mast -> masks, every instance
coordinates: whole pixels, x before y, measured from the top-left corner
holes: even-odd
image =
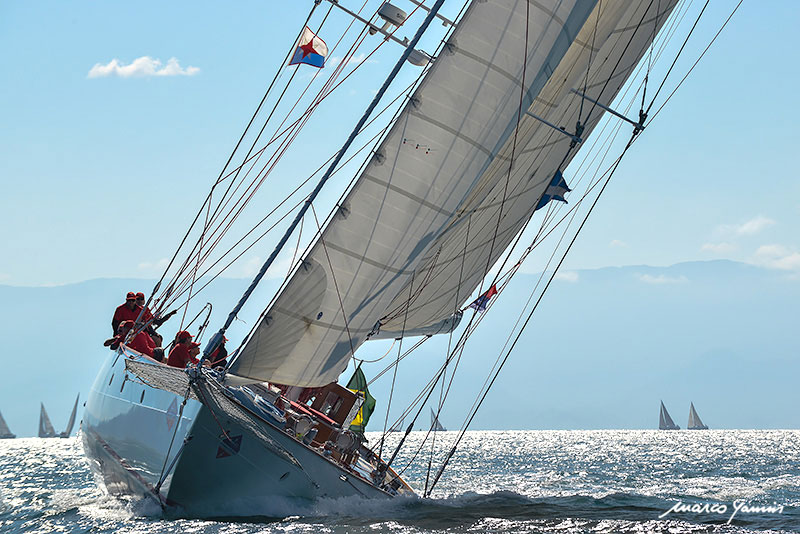
[[[224,334],[259,283],[301,221],[326,182],[332,174],[366,122],[413,51],[424,33],[437,14],[444,0],[437,0],[430,10],[414,37],[408,45],[368,107],[339,151],[326,172],[321,178],[274,249],[241,298],[229,315],[224,325],[211,339],[205,349],[199,365],[214,351],[221,342]]]

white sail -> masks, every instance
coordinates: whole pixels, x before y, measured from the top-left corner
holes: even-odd
[[[63,438],[68,438],[70,435],[75,422],[77,409],[80,395],[78,394],[75,401],[70,417],[67,424],[66,428],[59,436]]]
[[[10,430],[0,412],[0,439],[12,438],[16,437]]]
[[[384,328],[394,335],[445,321],[485,276],[485,266],[499,255],[531,214],[566,151],[569,140],[531,118],[524,118],[519,128],[515,163],[495,245],[490,246],[500,207],[499,194],[506,179],[525,68],[523,108],[564,124],[575,123],[580,102],[568,90],[583,86],[592,38],[596,45],[587,94],[597,96],[632,34],[634,39],[600,100],[607,104],[626,79],[651,41],[656,25],[662,24],[675,2],[665,1],[656,17],[656,2],[638,31],[633,34],[646,7],[624,1],[551,1],[530,3],[528,55],[524,53],[526,9],[525,1],[489,0],[472,3],[442,51],[329,224],[270,307],[230,369],[232,373],[249,378],[299,386],[319,386],[335,380],[343,372],[351,354],[372,333]],[[462,284],[458,277],[468,218],[473,216]],[[588,131],[600,118],[599,110],[586,126]]]
[[[41,406],[40,415],[38,437],[44,438],[55,437],[56,434],[49,417],[42,402]]]
[[[704,425],[696,411],[692,403],[690,401],[690,408],[689,417],[687,425],[687,429],[692,430],[704,430],[709,428],[705,425]]]
[[[446,429],[440,422],[436,416],[432,409],[431,410],[431,430],[438,431],[446,431]]]
[[[681,428],[675,424],[662,401],[661,401],[659,417],[659,430],[678,430]]]

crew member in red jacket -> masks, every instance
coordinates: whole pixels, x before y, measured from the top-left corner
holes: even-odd
[[[154,330],[159,327],[170,318],[177,313],[177,310],[173,310],[162,317],[155,319],[149,307],[145,306],[145,295],[141,292],[135,293],[135,302],[138,307],[144,310],[142,314],[141,322],[146,324],[150,322],[147,328],[148,333],[155,342],[157,347],[162,347],[163,337]]]
[[[112,318],[112,327],[114,335],[118,334],[118,328],[122,322],[127,320],[136,321],[142,308],[136,304],[136,295],[132,292],[127,292],[125,303],[117,307]]]
[[[196,348],[200,345],[192,342],[192,336],[186,331],[178,331],[174,345],[168,356],[167,365],[179,368],[185,368],[188,363],[198,364],[196,356],[200,351]]]

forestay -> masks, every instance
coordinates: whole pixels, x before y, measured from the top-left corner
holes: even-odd
[[[323,232],[257,326],[230,370],[238,376],[300,386],[319,386],[335,380],[345,368],[350,354],[377,328],[400,333],[446,320],[480,281],[490,258],[496,258],[528,217],[566,149],[560,134],[548,131],[531,119],[523,119],[517,141],[517,150],[498,236],[491,247],[510,159],[510,148],[520,108],[520,91],[525,73],[522,107],[558,121],[575,121],[577,107],[568,105],[568,88],[582,86],[592,35],[597,25],[596,44],[618,41],[616,48],[595,53],[588,94],[597,94],[623,49],[644,8],[620,1],[596,3],[568,1],[531,2],[527,54],[525,49],[526,3],[492,0],[472,3],[431,68]],[[622,84],[650,41],[656,18],[660,25],[668,12],[662,5],[663,15],[645,21],[601,100],[607,102]],[[467,225],[471,227],[463,281],[457,284]]]

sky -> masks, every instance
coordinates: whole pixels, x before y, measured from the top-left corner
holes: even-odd
[[[156,277],[225,161],[311,6],[311,2],[238,2],[233,5],[204,2],[76,3],[7,1],[0,6],[0,66],[7,79],[0,87],[0,111],[5,128],[0,128],[0,210],[1,284],[24,286],[54,285],[101,277]],[[564,266],[571,269],[633,264],[669,265],[680,261],[723,258],[760,264],[793,273],[800,272],[800,242],[795,231],[800,221],[800,183],[793,149],[798,136],[793,95],[798,79],[793,33],[800,20],[800,7],[793,1],[745,2],[703,61],[628,154]],[[393,63],[400,47],[387,43],[341,88],[335,109],[320,111],[297,143],[303,148],[284,162],[253,202],[253,217],[299,177],[304,177],[336,150]],[[675,71],[682,75],[732,9],[732,2],[712,1]],[[248,277],[270,250],[266,246],[245,257],[227,276]],[[350,166],[322,192],[321,205],[336,197],[347,180]],[[331,43],[348,19],[334,11],[323,36]],[[701,6],[692,4],[680,30],[684,36]],[[409,65],[395,86],[402,89],[419,72]],[[304,66],[298,75],[310,79],[314,68]],[[421,48],[433,50],[438,39],[430,37]],[[446,2],[444,12],[452,17],[456,6]],[[319,22],[325,2],[313,20]]]

